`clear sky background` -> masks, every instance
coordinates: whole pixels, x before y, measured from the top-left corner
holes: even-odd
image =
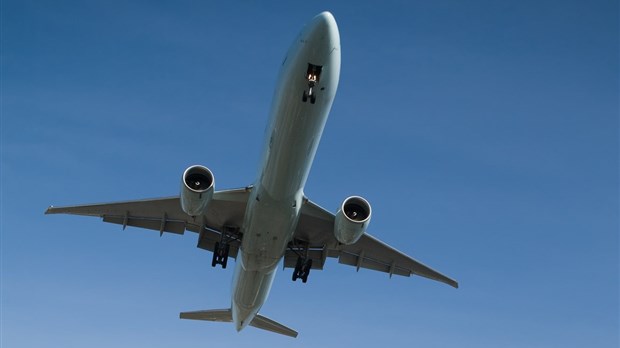
[[[618,133],[618,1],[419,1],[355,2],[53,1],[3,0],[2,5],[2,347],[212,347],[217,346],[386,347],[619,347]],[[459,290],[426,279],[396,277],[328,262],[324,271],[312,273],[308,284],[290,282],[291,270],[280,271],[262,313],[301,332],[297,340],[250,328],[237,335],[232,325],[178,320],[179,311],[229,307],[232,269],[210,268],[211,254],[196,248],[196,234],[178,236],[102,223],[96,218],[42,215],[47,206],[102,202],[176,195],[183,170],[191,164],[204,164],[214,171],[218,189],[242,187],[254,180],[276,76],[286,50],[304,24],[320,11],[331,10],[338,22],[343,49],[340,85],[305,192],[320,205],[335,211],[345,197],[357,193],[373,204],[372,234],[461,282]]]

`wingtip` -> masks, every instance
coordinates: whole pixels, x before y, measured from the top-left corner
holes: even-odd
[[[53,209],[54,209],[54,206],[51,205],[45,210],[44,214],[51,214]]]
[[[448,285],[452,287],[457,289],[459,288],[459,284],[456,280],[450,279],[449,278],[443,281],[443,282]]]

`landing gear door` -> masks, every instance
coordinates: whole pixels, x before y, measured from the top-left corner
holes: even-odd
[[[314,85],[318,83],[320,79],[320,77],[322,70],[322,66],[314,65],[310,63],[308,63],[308,69],[307,67],[306,77],[309,83],[311,83]]]

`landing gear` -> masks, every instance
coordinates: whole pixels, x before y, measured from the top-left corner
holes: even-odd
[[[312,268],[313,260],[309,256],[309,246],[307,242],[297,241],[293,240],[289,245],[290,250],[294,252],[298,256],[292,276],[292,280],[295,281],[298,279],[301,279],[303,283],[306,283],[309,275]]]
[[[311,104],[315,104],[316,100],[316,96],[314,93],[314,88],[319,80],[322,69],[322,66],[312,65],[314,64],[308,64],[308,68],[307,70],[306,77],[308,84],[308,91],[304,90],[302,96],[302,101],[307,102],[309,98]]]
[[[212,267],[214,267],[219,264],[222,265],[222,268],[225,269],[227,265],[227,262],[229,254],[230,246],[228,243],[224,243],[216,242],[214,248],[212,262]]]
[[[307,259],[300,257],[297,260],[297,262],[292,276],[292,280],[295,281],[299,278],[300,279],[301,279],[303,283],[306,283],[311,269],[312,267],[312,259]]]
[[[303,93],[302,97],[302,101],[305,102],[310,98],[310,100],[311,104],[315,104],[316,100],[316,95],[312,94],[308,94],[313,92],[312,88],[310,88],[309,92],[305,91]]]
[[[308,91],[304,90],[303,93],[302,97],[302,101],[305,102],[309,99],[311,104],[315,104],[316,100],[316,96],[313,92],[314,87],[316,82],[316,76],[310,76],[308,77],[309,83],[309,87]]]
[[[225,226],[221,232],[221,238],[219,242],[216,242],[213,248],[213,256],[211,265],[214,267],[219,264],[224,269],[226,268],[230,250],[230,245],[229,243],[236,240],[239,241],[239,230],[237,227]]]

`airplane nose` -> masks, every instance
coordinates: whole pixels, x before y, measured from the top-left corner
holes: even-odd
[[[335,19],[331,13],[327,11],[325,11],[314,17],[310,22],[308,26],[307,36],[306,40],[312,42],[323,41],[328,41],[328,46],[339,46],[339,31]]]
[[[311,22],[315,25],[319,26],[328,27],[336,24],[335,19],[331,13],[327,11],[324,11],[313,18]]]

